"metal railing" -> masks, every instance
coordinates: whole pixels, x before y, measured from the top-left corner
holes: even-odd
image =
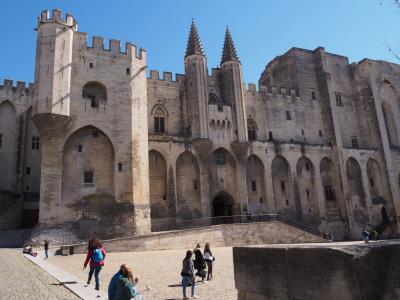
[[[215,225],[232,224],[255,223],[260,222],[264,222],[279,221],[286,224],[297,228],[312,234],[322,237],[324,235],[318,229],[297,221],[289,218],[280,214],[261,214],[257,215],[241,215],[223,216],[203,218],[192,219],[182,220],[152,220],[151,224],[151,228],[152,232],[168,231],[190,229],[210,226]]]

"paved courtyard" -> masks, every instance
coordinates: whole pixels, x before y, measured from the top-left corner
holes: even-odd
[[[23,257],[20,250],[6,249],[0,249],[0,300],[17,300],[36,299],[40,300],[51,299],[65,299],[69,300],[80,299],[67,289],[59,284],[58,281],[30,261]]]
[[[140,277],[139,289],[146,300],[165,300],[182,299],[182,295],[180,283],[180,273],[182,263],[186,250],[174,250],[116,253],[108,253],[105,262],[105,266],[101,273],[101,288],[106,292],[109,281],[112,276],[119,268],[121,264],[125,263],[132,267],[135,275]],[[224,248],[217,248],[211,249],[216,258],[213,272],[214,274],[214,279],[206,284],[198,283],[196,287],[196,293],[200,299],[217,300],[224,300],[237,299],[237,292],[234,286],[233,263],[231,246]],[[49,262],[76,276],[86,283],[87,277],[87,270],[83,271],[82,268],[86,255],[75,255],[71,256],[57,256],[49,258]],[[94,280],[92,280],[92,284],[90,288],[94,288]]]

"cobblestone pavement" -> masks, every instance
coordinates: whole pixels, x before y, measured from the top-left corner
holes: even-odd
[[[8,249],[0,249],[0,300],[38,299],[42,300],[49,299],[67,299],[69,300],[80,299],[66,288],[62,286],[60,286],[58,281],[30,261],[23,257],[20,250]]]
[[[182,299],[182,293],[180,283],[181,278],[180,275],[182,261],[187,250],[170,250],[138,252],[108,253],[105,262],[105,266],[101,272],[101,289],[106,291],[110,279],[116,272],[119,268],[121,264],[125,263],[132,267],[135,275],[140,277],[139,289],[146,300],[167,300]],[[234,286],[233,261],[232,256],[232,248],[216,248],[212,249],[213,253],[216,258],[213,271],[214,275],[214,279],[204,284],[200,282],[196,284],[196,293],[200,299],[215,300],[232,300],[237,299],[237,292]],[[87,280],[87,270],[83,271],[82,268],[86,255],[74,255],[72,256],[57,256],[49,258],[49,262],[76,276],[84,282]],[[94,279],[91,285],[89,288],[94,288]],[[145,289],[147,285],[151,289]],[[190,295],[190,287],[187,294]]]

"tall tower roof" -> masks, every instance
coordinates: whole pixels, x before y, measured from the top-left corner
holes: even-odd
[[[200,37],[195,24],[194,19],[192,19],[192,21],[188,40],[185,58],[191,55],[196,54],[202,55],[205,56],[205,55],[200,38]]]
[[[234,43],[233,42],[232,37],[230,33],[229,29],[227,26],[226,30],[224,43],[222,56],[221,61],[221,66],[224,62],[231,61],[238,61],[239,63],[239,60]]]

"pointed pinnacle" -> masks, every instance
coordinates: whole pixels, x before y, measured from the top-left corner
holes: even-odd
[[[224,43],[222,56],[221,61],[221,66],[224,62],[231,61],[238,61],[239,63],[239,59],[237,54],[236,49],[233,42],[229,29],[227,25],[226,30]]]
[[[196,27],[194,19],[192,17],[192,21],[188,40],[186,51],[185,58],[191,55],[196,54],[202,55],[205,56],[199,34]]]

